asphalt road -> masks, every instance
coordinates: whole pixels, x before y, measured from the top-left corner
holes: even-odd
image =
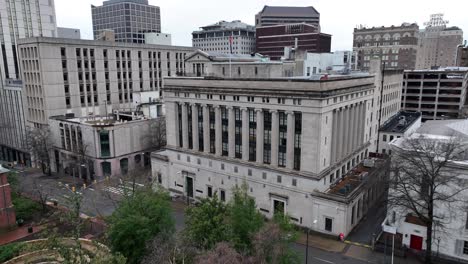
[[[23,172],[19,171],[18,176],[20,184],[20,190],[24,193],[37,196],[40,193],[48,193],[48,200],[57,200],[59,204],[62,204],[66,206],[67,200],[71,193],[71,186],[82,186],[82,183],[69,177],[57,177],[43,176],[41,172],[36,171],[30,172]],[[78,187],[76,190],[82,193],[83,198],[81,212],[89,216],[110,216],[115,209],[118,201],[121,197],[122,187],[117,183],[115,184],[91,186],[85,189]],[[291,245],[300,255],[304,263],[316,264],[358,264],[369,263],[363,261],[347,257],[342,254],[332,253],[315,248],[309,247],[308,260],[306,263],[305,254],[306,246],[295,243]],[[174,203],[174,208],[173,213],[176,224],[176,230],[181,231],[184,226],[185,216],[183,207],[181,203]]]

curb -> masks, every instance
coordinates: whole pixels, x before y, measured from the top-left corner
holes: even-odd
[[[348,244],[362,247],[370,249],[372,249],[372,246],[371,246],[367,244],[362,243],[354,242],[347,240],[345,240],[344,243]]]

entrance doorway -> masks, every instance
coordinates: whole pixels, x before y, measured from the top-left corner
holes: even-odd
[[[410,240],[410,247],[411,249],[420,250],[418,251],[422,250],[423,238],[419,236],[413,235],[411,235]]]
[[[284,215],[285,213],[285,202],[277,200],[274,200],[274,215],[279,214],[280,214]]]
[[[191,177],[186,177],[186,189],[187,197],[193,198],[193,178]]]

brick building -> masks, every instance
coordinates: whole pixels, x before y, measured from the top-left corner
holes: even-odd
[[[357,54],[357,69],[366,71],[369,70],[370,62],[373,57],[377,57],[381,58],[387,69],[414,69],[416,65],[418,46],[419,26],[415,24],[404,23],[400,26],[380,27],[374,27],[370,28],[362,27],[354,29],[353,49]]]
[[[11,198],[11,188],[7,180],[7,174],[9,171],[0,165],[0,228],[7,228],[15,224],[16,217]]]
[[[276,25],[272,26],[256,27],[256,33],[257,53],[268,56],[273,60],[279,60],[284,54],[284,47],[294,47],[298,50],[317,53],[330,52],[331,46],[331,35],[327,34],[321,33],[319,27],[314,25],[303,23],[298,24]]]

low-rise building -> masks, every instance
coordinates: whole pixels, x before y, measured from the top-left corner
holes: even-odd
[[[160,45],[168,45],[168,46],[172,45],[172,39],[171,34],[163,33],[146,33],[144,34],[145,40],[145,44]]]
[[[303,76],[309,76],[317,74],[348,73],[356,69],[356,54],[352,51],[336,51],[331,53],[306,53],[304,60],[304,71]]]
[[[16,225],[16,216],[11,197],[12,190],[7,178],[9,171],[10,170],[4,169],[0,163],[0,228],[5,229],[10,228]]]
[[[378,169],[373,170],[359,164],[369,157],[371,136],[370,109],[375,90],[374,76],[335,76],[325,80],[312,80],[308,78],[292,78],[252,79],[212,77],[198,78],[178,77],[167,78],[164,90],[168,144],[166,150],[152,153],[152,167],[154,182],[176,195],[181,195],[194,199],[217,196],[223,201],[231,200],[233,187],[244,182],[248,185],[249,194],[255,198],[259,210],[269,218],[278,212],[287,213],[295,224],[328,234],[337,235],[341,233],[348,234],[367,213],[368,209],[385,193],[381,181],[386,176],[388,161],[375,159],[371,161]]]
[[[431,149],[435,146],[441,146],[455,144],[456,150],[450,154],[436,150],[435,152],[450,158],[447,162],[442,156],[443,165],[435,163],[427,166],[439,168],[435,186],[434,210],[432,213],[435,221],[432,230],[432,252],[434,256],[445,258],[452,262],[445,263],[466,263],[468,259],[468,215],[466,210],[468,175],[468,161],[466,156],[468,137],[468,120],[427,120],[412,136],[397,138],[390,142],[391,148],[395,151],[399,151],[400,155],[419,155],[414,153],[423,149]],[[427,225],[412,211],[400,205],[389,206],[386,218],[382,225],[396,229],[395,240],[399,244],[416,251],[427,250]],[[425,207],[425,201],[417,199],[423,194],[419,189],[425,185],[416,185],[412,187],[415,192],[408,192],[414,194],[415,207],[422,211],[421,207]],[[423,140],[423,146],[415,145],[410,140]],[[391,158],[396,162],[409,162],[399,159]],[[390,184],[389,194],[395,190]],[[428,157],[426,153],[419,157]],[[427,217],[427,213],[422,214]]]
[[[431,120],[435,120],[459,118],[465,116],[464,111],[466,100],[466,96],[468,85],[468,68],[458,67],[452,67],[448,68],[443,68],[432,70],[421,70],[405,71],[402,97],[401,101],[403,110],[422,112],[422,121]]]
[[[391,149],[389,144],[394,138],[408,137],[418,129],[421,125],[421,113],[417,112],[400,111],[385,123],[380,129],[379,138],[378,143],[379,141],[377,152],[391,155]]]
[[[134,112],[117,112],[104,116],[75,117],[71,114],[64,116],[54,116],[50,118],[49,123],[51,133],[54,144],[54,150],[52,158],[52,167],[53,171],[74,175],[89,180],[101,179],[106,176],[118,176],[123,175],[136,168],[150,166],[150,152],[155,150],[151,142],[151,120]]]
[[[465,44],[463,45],[459,45],[457,51],[457,60],[456,66],[463,67],[468,67],[468,46],[465,40]]]

